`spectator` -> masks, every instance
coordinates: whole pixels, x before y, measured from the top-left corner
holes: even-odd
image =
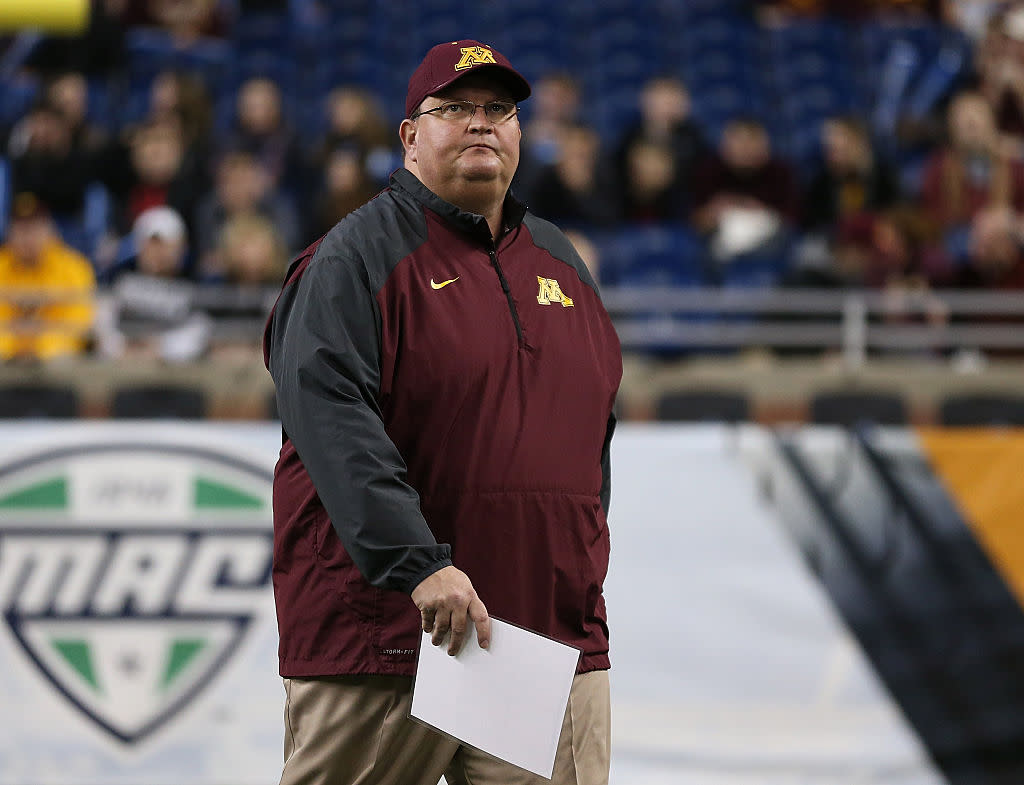
[[[46,101],[62,115],[69,129],[71,140],[71,147],[76,156],[80,156],[89,161],[88,173],[91,179],[95,172],[95,158],[107,143],[108,137],[105,131],[89,121],[88,115],[89,103],[89,90],[88,83],[84,75],[78,72],[66,72],[56,75],[49,83],[46,90]]]
[[[236,105],[236,126],[228,147],[235,149],[245,148],[252,152],[270,179],[271,187],[284,189],[296,197],[302,195],[303,169],[301,155],[296,136],[287,125],[283,114],[281,91],[277,84],[268,78],[259,77],[248,80],[239,88]]]
[[[328,160],[341,145],[356,149],[366,163],[374,181],[385,182],[394,168],[393,153],[395,134],[387,125],[372,95],[363,88],[352,85],[345,85],[332,89],[325,100],[328,128],[312,162],[313,171],[322,171],[328,164]]]
[[[531,104],[531,115],[523,130],[524,146],[531,156],[542,165],[556,164],[560,157],[563,129],[578,124],[581,95],[579,82],[568,72],[552,72],[540,78],[534,86]]]
[[[523,125],[523,136],[521,148],[521,159],[515,182],[516,188],[526,193],[531,191],[537,179],[546,168],[556,165],[561,158],[564,131],[568,128],[579,124],[581,93],[579,82],[570,74],[561,70],[544,75],[534,84],[530,105],[530,116]]]
[[[159,206],[146,209],[136,220],[127,239],[130,248],[124,260],[101,279],[102,283],[115,283],[124,274],[136,272],[146,276],[164,279],[183,278],[187,277],[189,247],[187,228],[181,215],[171,207]]]
[[[690,97],[685,85],[676,77],[662,76],[650,80],[644,85],[640,99],[640,119],[625,132],[617,144],[613,159],[620,189],[624,196],[627,221],[632,213],[648,214],[660,204],[663,219],[679,219],[687,207],[687,189],[692,180],[695,167],[708,151],[703,134],[691,116]],[[655,166],[661,169],[664,183],[654,184],[651,179],[656,178]]]
[[[562,151],[559,161],[545,167],[538,178],[528,202],[535,213],[562,226],[607,226],[616,220],[618,209],[612,195],[613,189],[608,181],[608,171],[601,161],[599,137],[593,129],[583,125],[570,125],[563,129],[559,145]]]
[[[127,145],[119,143],[109,152],[109,162],[104,168],[105,182],[116,201],[117,230],[119,234],[126,234],[140,215],[149,208],[164,205],[172,207],[189,222],[202,189],[202,179],[196,170],[187,168],[185,144],[180,122],[173,118],[149,120],[131,133]]]
[[[942,0],[942,10],[943,21],[948,25],[959,29],[965,33],[975,42],[982,42],[987,35],[992,21],[1006,10],[1007,0],[971,0],[967,3],[960,0]]]
[[[46,36],[36,45],[25,63],[27,67],[47,76],[68,72],[79,72],[89,77],[112,75],[123,69],[125,59],[124,28],[121,19],[126,0],[91,0],[87,28],[81,35],[67,36]]]
[[[967,225],[980,209],[987,206],[1008,205],[1018,212],[1024,209],[1024,163],[1009,159],[1002,153],[991,107],[981,93],[969,91],[958,95],[950,105],[948,118],[949,144],[934,153],[926,166],[922,196],[923,203],[928,214],[940,227],[949,228]]]
[[[250,287],[266,285],[280,286],[287,265],[289,250],[285,245],[275,225],[264,216],[256,213],[245,213],[232,217],[224,227],[220,239],[220,246],[227,283]]]
[[[306,227],[306,236],[298,245],[303,245],[325,234],[340,220],[372,198],[378,190],[371,181],[363,162],[363,158],[359,150],[348,144],[340,144],[330,154],[324,164],[321,186],[314,200],[311,218]]]
[[[223,319],[225,324],[250,324],[257,327],[265,322],[277,297],[288,260],[288,252],[275,226],[264,216],[254,213],[246,213],[232,217],[224,227],[220,237],[219,249],[225,271],[225,282],[229,287],[221,290],[216,302],[209,302],[205,311],[214,320]],[[218,362],[254,361],[262,358],[262,347],[257,330],[226,330],[220,330],[210,344],[211,357]]]
[[[271,180],[254,155],[243,148],[224,153],[217,165],[214,190],[203,198],[197,210],[196,224],[198,236],[195,244],[199,253],[199,275],[201,279],[210,280],[222,278],[225,272],[218,245],[221,231],[232,216],[255,212],[268,217],[278,229],[289,251],[298,249],[300,242],[298,220],[293,204],[288,197],[274,189]]]
[[[678,175],[677,159],[671,147],[663,142],[637,137],[629,145],[625,151],[624,168],[620,173],[622,180],[618,188],[622,200],[621,217],[624,221],[634,223],[681,221],[687,215],[681,180]]]
[[[981,209],[972,220],[968,245],[968,254],[965,262],[954,267],[948,283],[960,288],[980,288],[992,290],[1024,290],[1024,225],[1019,217],[1004,205]]]
[[[0,356],[6,361],[28,361],[49,360],[83,353],[87,348],[94,315],[93,299],[95,282],[91,265],[87,259],[63,243],[56,233],[47,208],[35,194],[22,192],[13,199],[7,241],[0,248],[0,291],[3,295],[0,305]]]
[[[84,152],[74,147],[72,129],[62,112],[46,101],[36,105],[13,129],[9,139],[8,152],[11,163],[11,191],[34,193],[60,221],[70,221],[78,218],[82,209],[93,163]]]
[[[1003,136],[1004,145],[1007,152],[1017,157],[1024,157],[1024,4],[1018,4],[992,16],[985,30],[985,34],[976,48],[975,65],[979,91],[987,98],[995,113],[997,128]]]
[[[837,221],[860,213],[888,208],[899,199],[899,187],[895,173],[875,157],[866,126],[859,119],[852,117],[837,117],[823,124],[824,162],[813,178],[806,193],[803,214],[804,226],[807,230],[830,233]]]
[[[926,16],[937,17],[941,10],[941,0],[763,0],[756,5],[766,21],[771,22],[790,16],[812,16],[827,15],[851,21],[855,21],[872,16],[901,14],[915,16]]]
[[[568,230],[565,233],[574,247],[587,268],[596,282],[601,283],[600,272],[600,251],[598,247],[587,235],[580,231],[576,230]]]
[[[221,38],[227,33],[227,26],[225,16],[216,0],[127,0],[123,17],[125,24],[129,26],[157,27],[167,32],[178,47],[186,47],[204,38]]]
[[[115,279],[113,297],[98,319],[97,334],[99,351],[107,357],[151,359],[182,363],[198,358],[208,349],[212,328],[210,319],[195,307],[195,284],[184,279],[188,245],[186,224],[177,212],[166,206],[148,208],[135,220],[131,234],[135,255]]]
[[[197,76],[174,70],[165,70],[156,75],[151,85],[150,92],[149,119],[154,120],[176,121],[180,123],[186,148],[195,156],[197,166],[203,167],[207,164],[209,139],[212,122],[212,105],[205,83]]]
[[[774,158],[768,134],[761,123],[755,119],[739,118],[728,123],[723,132],[719,153],[699,168],[695,175],[694,191],[695,211],[692,219],[698,231],[713,238],[713,249],[721,259],[772,246],[799,217],[799,194],[794,173],[787,164]]]
[[[962,289],[991,291],[1024,292],[1024,226],[1019,216],[1006,206],[984,207],[976,213],[970,225],[965,257],[960,260],[944,256],[945,266],[939,269],[942,274],[936,277],[938,284]],[[983,352],[963,348],[957,353],[958,359],[968,360],[975,364],[988,358],[1000,357],[1020,359],[1021,350],[989,347]],[[996,313],[975,315],[970,321],[1019,329],[1022,321],[1021,316]]]
[[[841,220],[837,228],[834,256],[833,280],[827,285],[894,290],[900,288],[909,290],[927,288],[929,280],[925,264],[925,252],[934,240],[934,230],[919,209],[902,206],[872,214],[864,213],[849,216]]]

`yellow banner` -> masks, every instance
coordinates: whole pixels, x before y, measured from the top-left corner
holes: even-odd
[[[921,446],[937,475],[941,478],[973,532],[1003,576],[1020,603],[1024,606],[1024,480],[1024,429],[993,429],[989,428],[941,429],[922,428],[918,430]]]
[[[16,32],[26,29],[36,29],[51,33],[59,33],[69,35],[83,32],[86,28],[89,14],[89,0],[0,0],[0,33]]]

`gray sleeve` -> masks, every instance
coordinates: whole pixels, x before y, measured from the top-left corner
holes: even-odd
[[[346,550],[366,579],[375,586],[410,593],[422,579],[452,562],[450,546],[437,543],[420,510],[418,493],[407,483],[405,462],[386,432],[377,399],[380,383],[380,352],[379,314],[364,265],[358,261],[317,254],[303,275],[278,302],[272,329],[269,366],[274,379],[282,424],[309,475]]]
[[[610,508],[611,488],[611,443],[617,421],[614,413],[611,413],[608,419],[601,457],[602,483],[600,494],[601,505],[607,517]]]

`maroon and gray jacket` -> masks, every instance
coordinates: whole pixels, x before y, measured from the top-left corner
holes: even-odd
[[[622,372],[619,342],[592,278],[563,233],[507,197],[504,210],[506,232],[494,243],[483,217],[462,211],[436,196],[403,168],[393,175],[388,189],[349,216],[294,261],[264,335],[265,358],[274,380],[285,439],[274,479],[274,586],[280,637],[280,672],[287,677],[350,674],[412,674],[421,633],[419,613],[408,595],[424,577],[451,563],[466,572],[490,614],[582,648],[579,672],[608,668],[608,634],[602,588],[608,565],[609,446],[615,422],[611,410]]]

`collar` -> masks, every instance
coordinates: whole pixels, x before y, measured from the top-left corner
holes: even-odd
[[[491,239],[490,231],[485,218],[481,215],[463,210],[438,196],[428,188],[411,172],[404,167],[396,170],[390,177],[390,187],[406,194],[444,219],[467,233],[483,235],[489,242]],[[512,195],[510,190],[506,194],[503,206],[503,217],[506,233],[518,227],[522,222],[526,212],[526,207]]]

